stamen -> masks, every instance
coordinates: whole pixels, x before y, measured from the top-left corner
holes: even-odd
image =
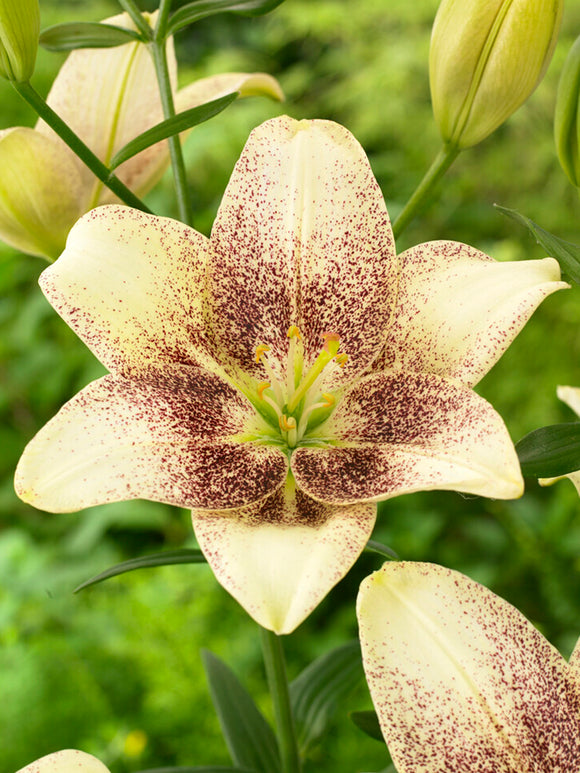
[[[260,363],[262,356],[267,352],[271,350],[270,346],[263,344],[261,344],[256,347],[255,360],[256,364]]]
[[[292,338],[294,338],[299,341],[303,338],[302,337],[299,328],[295,325],[291,325],[287,332],[287,337]]]
[[[291,430],[296,428],[296,421],[293,416],[288,417],[287,415],[283,414],[279,417],[279,424],[281,430],[287,432]]]
[[[260,399],[264,399],[263,394],[266,389],[270,388],[270,382],[266,381],[259,383],[257,389],[258,396]]]
[[[323,407],[331,407],[335,402],[335,398],[332,394],[328,393],[323,393],[322,396],[324,398],[325,402],[320,404],[322,408]]]
[[[336,356],[335,361],[339,366],[339,367],[344,368],[348,360],[348,355],[345,353],[341,353]]]
[[[333,406],[335,402],[335,397],[329,393],[323,393],[322,397],[324,401],[315,402],[312,404],[304,406],[298,427],[298,437],[302,437],[306,431],[309,418],[313,411],[320,408],[329,408]]]

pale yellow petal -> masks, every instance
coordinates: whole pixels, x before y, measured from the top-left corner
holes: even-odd
[[[372,534],[377,509],[372,505],[356,505],[345,507],[332,507],[315,502],[294,487],[293,481],[289,481],[262,502],[232,511],[193,511],[193,525],[198,542],[220,583],[260,625],[281,634],[290,633],[302,622],[351,567]]]
[[[70,152],[59,143],[29,128],[17,127],[0,132],[0,239],[19,250],[53,260],[57,258],[64,247],[69,230],[80,215],[81,179]]]
[[[266,96],[279,101],[284,100],[284,95],[276,79],[265,73],[255,72],[257,73],[226,73],[210,76],[193,82],[177,92],[175,99],[176,111],[180,112],[200,105],[231,93],[237,91],[240,97],[259,96]]]
[[[362,583],[358,600],[358,615],[365,673],[384,736],[398,773],[558,773],[580,770],[580,681],[554,647],[511,605],[460,573],[433,564],[389,563]]]
[[[78,750],[61,750],[43,757],[31,763],[16,773],[109,773],[108,768],[93,756]]]
[[[418,245],[400,255],[402,270],[396,313],[383,354],[377,361],[375,368],[399,367],[406,370],[425,371],[457,378],[467,385],[474,385],[487,373],[515,338],[536,308],[547,295],[569,286],[560,281],[560,269],[554,259],[516,262],[496,262],[476,249],[461,243],[441,241]]]

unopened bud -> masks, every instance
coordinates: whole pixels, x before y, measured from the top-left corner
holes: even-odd
[[[554,129],[557,154],[561,165],[569,180],[576,186],[580,186],[580,172],[579,133],[580,129],[578,112],[580,108],[580,36],[570,50],[563,67],[558,88],[556,104]]]
[[[33,73],[37,54],[40,26],[39,0],[0,0],[0,76],[12,81],[25,82],[29,80]]]
[[[434,115],[444,141],[459,150],[475,145],[495,130],[529,97],[543,77],[551,58],[558,35],[563,9],[563,0],[442,0],[433,27],[430,52],[430,83]]]

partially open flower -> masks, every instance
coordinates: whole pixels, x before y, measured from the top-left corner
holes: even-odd
[[[551,58],[557,40],[563,9],[563,0],[442,0],[433,27],[430,52],[430,82],[434,115],[444,142],[458,149],[463,149],[479,143],[499,126],[529,97],[543,77]]]
[[[53,259],[63,250],[68,232],[79,217],[93,207],[118,200],[93,174],[43,121],[39,121],[34,129],[15,127],[0,133],[0,168],[4,171],[0,183],[0,239],[24,252]],[[46,101],[106,165],[125,144],[164,119],[152,58],[146,44],[135,42],[113,48],[76,50],[69,55],[53,84]],[[175,94],[176,111],[180,112],[236,91],[242,96],[265,95],[281,100],[283,95],[275,79],[263,73],[226,73],[196,81]],[[148,148],[119,166],[116,172],[122,181],[139,196],[144,195],[159,181],[169,162],[168,144],[164,141]],[[172,83],[177,84],[176,62],[171,39],[168,43],[168,56]],[[111,24],[133,27],[127,14],[106,20]]]
[[[34,71],[39,39],[40,21],[39,0],[1,0],[0,5],[0,76],[12,81],[25,82],[30,79]]]
[[[393,562],[362,582],[357,606],[365,674],[388,748],[398,773],[572,773],[580,769],[580,641],[568,663],[517,609],[479,584],[456,571],[427,563]]]
[[[514,447],[499,414],[471,389],[503,353],[543,297],[564,286],[554,259],[500,264],[467,245],[443,241],[419,245],[397,256],[384,200],[361,147],[345,128],[327,121],[295,121],[282,116],[253,131],[230,180],[209,239],[181,223],[116,206],[94,210],[75,225],[60,259],[42,274],[41,285],[50,302],[111,372],[75,396],[26,448],[16,474],[17,492],[27,502],[54,512],[140,497],[192,508],[195,534],[218,579],[261,625],[283,633],[294,629],[354,563],[373,530],[377,501],[420,489],[449,489],[500,498],[519,497],[524,487]]]
[[[97,758],[78,750],[63,750],[45,756],[31,763],[16,773],[109,773],[109,771]]]
[[[560,400],[567,404],[580,418],[580,388],[568,386],[558,386],[557,390],[557,394]],[[539,483],[544,486],[548,486],[567,477],[573,484],[580,495],[580,470],[579,470],[556,477],[539,479]]]

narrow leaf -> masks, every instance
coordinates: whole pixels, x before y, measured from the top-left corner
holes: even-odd
[[[572,422],[552,425],[540,428],[531,432],[521,439],[515,446],[517,451],[523,475],[527,477],[536,477],[547,478],[561,476],[574,471],[580,470],[580,422]]]
[[[173,14],[169,21],[168,34],[172,34],[186,26],[209,16],[225,12],[236,12],[244,15],[255,16],[267,13],[279,5],[284,0],[196,0],[183,6]]]
[[[232,93],[180,113],[175,116],[160,123],[138,136],[121,148],[113,158],[110,164],[110,169],[113,170],[125,161],[158,142],[186,130],[207,120],[221,112],[238,97],[239,92]]]
[[[103,23],[89,22],[75,22],[54,25],[43,30],[40,35],[39,42],[42,47],[52,52],[68,51],[83,48],[103,48],[114,47],[137,41],[142,41],[141,35],[133,30]]]
[[[353,723],[368,736],[383,743],[385,742],[381,731],[379,721],[377,715],[374,711],[371,710],[367,711],[363,711],[351,712],[349,716]]]
[[[580,283],[580,246],[563,240],[547,231],[542,228],[530,219],[514,210],[502,207],[498,205],[494,205],[497,210],[509,217],[518,222],[529,230],[536,240],[547,252],[551,256],[555,258],[560,262],[562,270],[576,283]]]
[[[224,766],[213,766],[188,766],[166,767],[143,770],[138,773],[253,773],[253,771],[247,768],[232,767]]]
[[[295,720],[299,746],[302,753],[306,753],[320,738],[325,733],[339,705],[340,700],[349,695],[355,687],[363,681],[364,677],[361,659],[360,646],[357,640],[353,640],[318,658],[305,669],[290,685],[290,697]]]
[[[125,561],[112,567],[82,583],[74,591],[75,593],[86,588],[110,578],[116,576],[139,569],[169,565],[192,563],[206,563],[206,559],[200,549],[180,549],[172,551],[165,551]]]
[[[228,666],[216,656],[207,650],[202,650],[202,658],[212,699],[229,752],[235,765],[263,773],[276,773],[281,770],[276,738],[270,726],[261,713],[251,696]]]
[[[376,553],[390,559],[400,560],[398,555],[389,547],[384,545],[383,544],[373,540],[369,540],[364,548],[365,552],[371,552]]]

